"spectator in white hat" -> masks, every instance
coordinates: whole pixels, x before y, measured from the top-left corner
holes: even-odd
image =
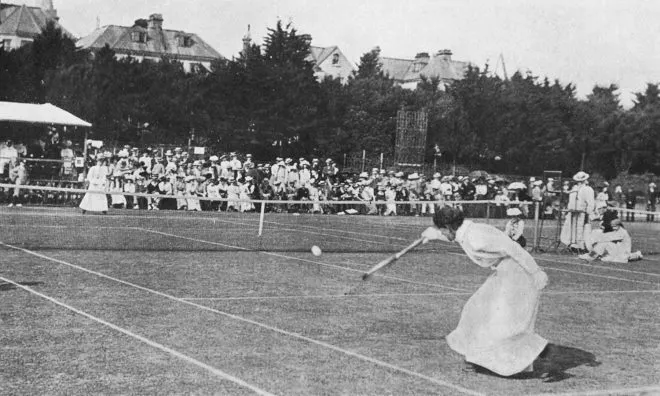
[[[235,152],[231,152],[230,155],[230,164],[231,170],[233,173],[232,177],[236,180],[238,180],[242,177],[239,177],[242,169],[242,164],[237,155]]]
[[[524,248],[526,245],[526,240],[523,235],[524,229],[524,221],[522,218],[522,211],[518,208],[509,208],[506,213],[509,219],[505,226],[505,234]]]
[[[241,189],[237,182],[235,178],[230,177],[228,181],[227,192],[227,198],[228,200],[226,210],[227,212],[232,211],[239,211],[240,207],[239,202],[237,202],[240,198]]]
[[[88,211],[107,213],[108,208],[108,204],[106,196],[104,193],[91,193],[90,191],[105,191],[108,177],[109,176],[107,168],[103,164],[103,158],[98,158],[95,165],[90,168],[87,175],[88,189],[79,206],[84,214]]]
[[[27,184],[28,172],[27,174],[26,164],[24,160],[19,160],[17,164],[10,169],[9,176],[10,180],[14,185],[13,193],[9,205],[9,207],[13,206],[20,207],[22,206],[20,195],[20,186]]]
[[[590,216],[595,216],[595,195],[593,190],[588,184],[589,175],[581,170],[572,177],[576,183],[569,197],[566,219],[561,232],[560,241],[571,249],[582,250],[586,250],[585,239],[585,234],[591,233]],[[571,194],[575,194],[572,198]]]
[[[253,177],[247,176],[244,183],[240,185],[240,189],[239,198],[243,201],[253,199],[255,188]],[[252,212],[255,208],[252,202],[241,202],[239,206],[241,212]]]
[[[221,167],[218,162],[219,161],[219,157],[214,155],[209,158],[210,162],[210,164],[209,168],[213,175],[213,180],[218,180],[222,173],[222,171]]]
[[[303,186],[307,185],[312,176],[309,162],[305,161],[304,160],[301,164],[301,168],[298,173],[299,181],[300,181],[300,185]]]

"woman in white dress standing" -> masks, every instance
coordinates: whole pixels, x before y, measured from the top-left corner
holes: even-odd
[[[98,212],[107,213],[108,207],[107,197],[105,193],[93,193],[89,191],[105,191],[108,174],[108,168],[103,165],[103,159],[98,158],[95,165],[90,168],[86,179],[89,184],[88,191],[83,198],[79,206],[84,214],[88,211],[93,212]]]
[[[434,218],[434,225],[421,234],[427,240],[456,241],[475,264],[495,271],[465,304],[457,328],[445,338],[451,349],[464,356],[467,362],[487,369],[502,376],[510,376],[518,373],[533,371],[532,364],[545,348],[548,342],[534,331],[539,302],[540,292],[547,284],[547,276],[527,251],[495,227],[465,220],[462,211],[446,206],[436,211]]]

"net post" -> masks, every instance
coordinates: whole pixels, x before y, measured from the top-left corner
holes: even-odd
[[[534,234],[534,238],[533,251],[538,251],[539,249],[539,234],[538,236],[540,223],[539,220],[539,213],[540,205],[538,201],[534,203],[534,217],[535,221]]]
[[[263,201],[261,201],[260,216],[259,223],[259,227],[258,236],[260,237],[262,236],[264,220],[265,210],[265,202]]]
[[[487,202],[486,205],[486,223],[489,224],[490,222],[490,202]]]

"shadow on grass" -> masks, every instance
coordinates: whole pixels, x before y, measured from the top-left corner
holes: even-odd
[[[13,290],[17,288],[18,287],[11,283],[3,283],[1,284],[0,285],[0,292]],[[36,286],[44,284],[44,282],[40,281],[36,281],[32,282],[16,282],[21,285],[26,286]]]
[[[516,374],[507,378],[523,380],[537,378],[549,383],[562,381],[564,380],[575,376],[565,371],[581,366],[595,367],[601,364],[596,358],[595,354],[576,348],[553,344],[549,344],[546,348],[534,362],[533,366],[534,372]],[[502,377],[482,367],[477,366],[473,366],[474,372],[500,377]]]

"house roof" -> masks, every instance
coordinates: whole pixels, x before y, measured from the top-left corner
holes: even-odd
[[[420,80],[422,75],[429,78],[433,77],[437,77],[443,80],[455,80],[462,79],[465,72],[469,66],[469,62],[455,61],[446,56],[437,54],[428,59],[428,63],[415,72],[414,68],[415,60],[381,57],[380,59],[383,72],[396,81],[405,82]]]
[[[380,60],[382,71],[392,79],[401,81],[405,80],[408,73],[412,66],[414,61],[410,60],[395,58],[391,58],[381,57]]]
[[[337,46],[325,47],[310,46],[310,55],[312,59],[316,64],[320,64],[326,59],[334,52],[339,48]]]
[[[161,29],[146,29],[138,26],[128,27],[112,25],[108,25],[95,30],[90,34],[78,40],[76,47],[95,50],[103,48],[106,44],[117,53],[146,56],[160,56],[167,55],[186,60],[212,60],[224,57],[194,33],[187,33],[182,31]],[[147,33],[147,42],[139,42],[133,41],[131,33],[135,31]],[[182,36],[190,37],[192,44],[188,46],[180,46],[178,38]]]
[[[57,27],[61,29],[64,34],[70,37],[74,36],[61,26],[56,19],[49,15],[46,10],[36,7],[29,7],[25,5],[19,5],[3,4],[0,8],[0,34],[28,38],[32,38],[42,33],[46,26],[48,21],[54,21]]]

